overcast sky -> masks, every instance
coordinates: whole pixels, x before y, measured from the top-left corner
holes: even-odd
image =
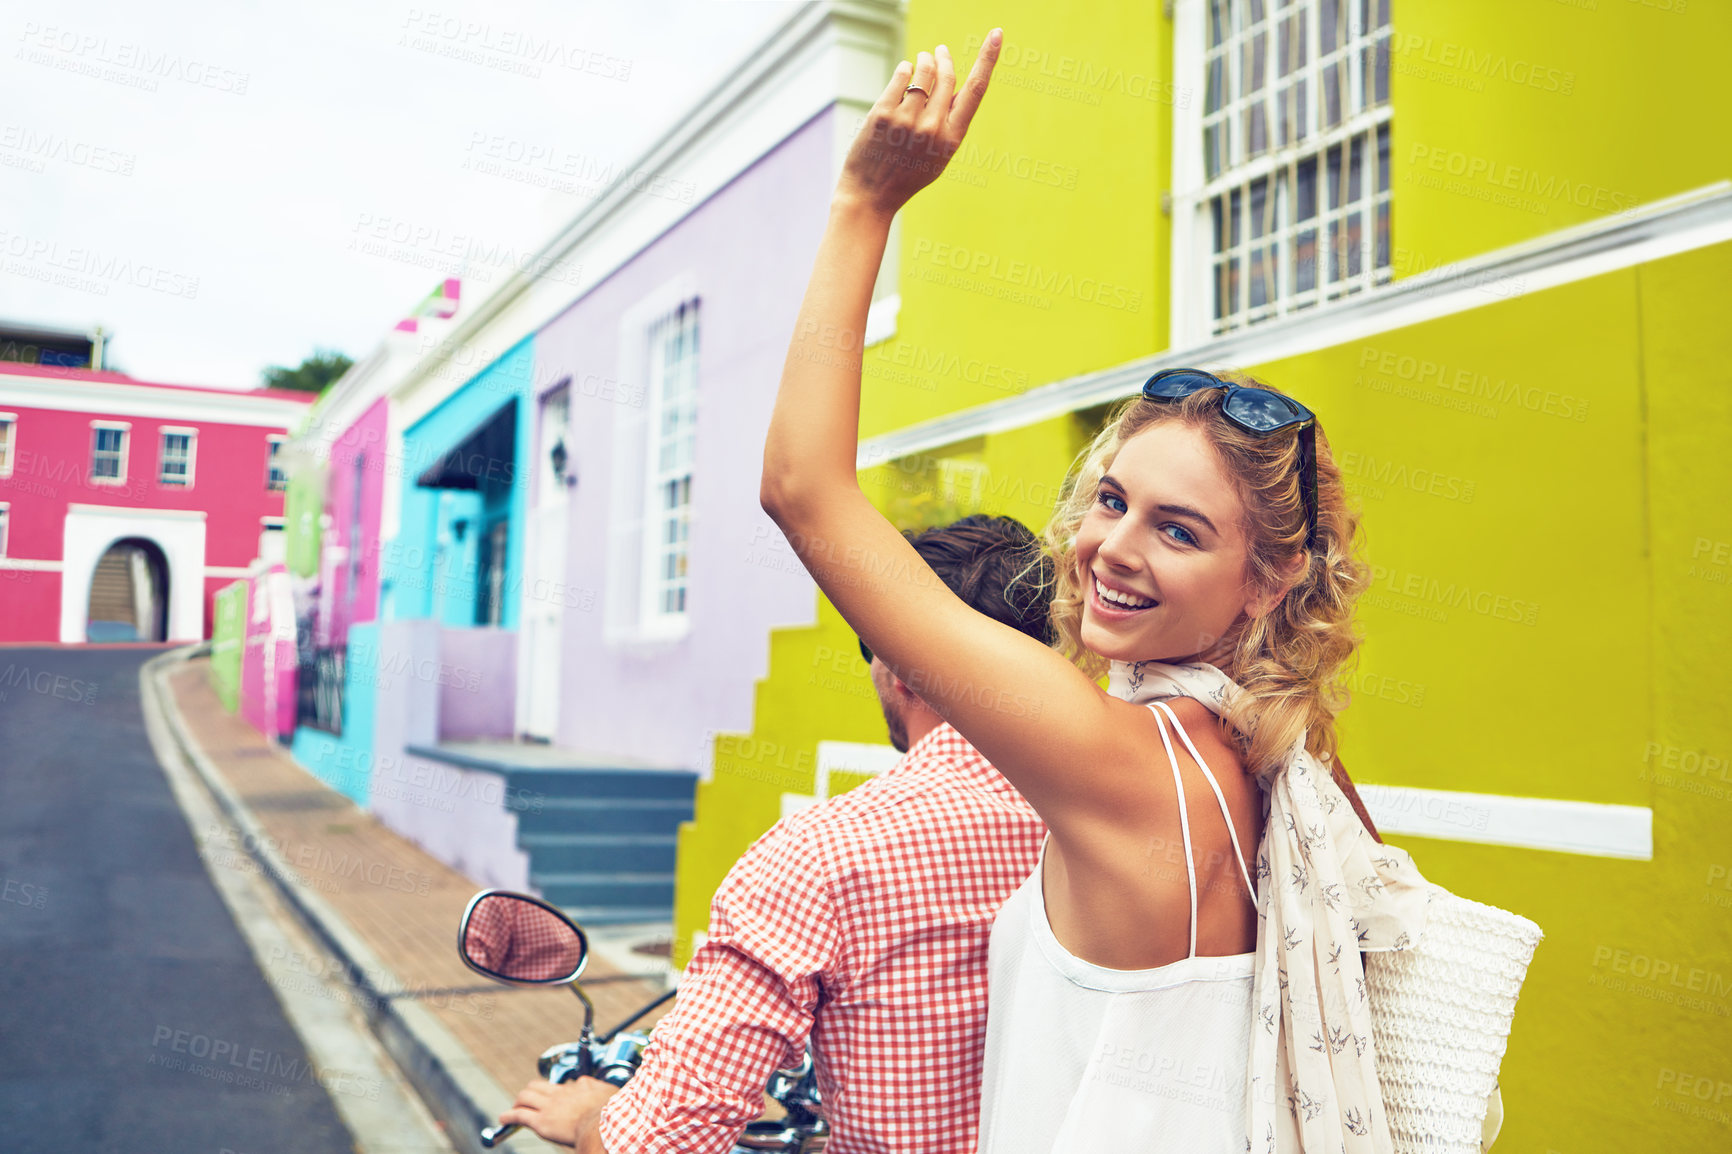
[[[112,336],[110,365],[145,379],[249,389],[267,364],[294,365],[319,345],[361,357],[454,267],[453,250],[528,254],[555,226],[580,210],[605,176],[625,167],[728,68],[800,5],[784,0],[492,0],[482,3],[305,0],[293,5],[179,2],[157,6],[101,0],[23,0],[0,18],[6,48],[0,72],[0,318],[85,331],[100,323]],[[504,255],[465,270],[467,288],[505,277]],[[382,229],[394,243],[356,251],[355,242]]]

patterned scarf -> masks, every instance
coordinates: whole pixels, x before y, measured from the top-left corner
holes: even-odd
[[[1371,1017],[1361,951],[1403,950],[1420,937],[1433,891],[1404,851],[1377,843],[1365,829],[1327,769],[1305,749],[1303,734],[1266,789],[1267,821],[1255,868],[1259,923],[1255,965],[1246,1150],[1271,1154],[1296,1147],[1305,1154],[1384,1154],[1393,1148],[1376,1069]],[[1195,698],[1220,716],[1238,686],[1212,664],[1171,665],[1151,662],[1111,664],[1109,693],[1137,704],[1174,696]]]

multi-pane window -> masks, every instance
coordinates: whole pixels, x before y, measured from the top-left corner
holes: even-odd
[[[128,426],[121,423],[94,423],[93,428],[93,441],[91,475],[93,482],[121,484],[126,478],[126,455],[128,436]]]
[[[687,612],[689,531],[691,520],[699,332],[697,301],[685,302],[651,329],[648,370],[651,410],[645,531],[646,561],[645,603],[647,619],[678,617]]]
[[[0,477],[6,477],[12,474],[15,452],[16,414],[0,412]]]
[[[196,431],[188,429],[163,429],[158,480],[164,485],[187,486],[192,485],[194,450]]]
[[[1390,0],[1202,0],[1203,99],[1200,126],[1201,161],[1191,190],[1175,206],[1203,235],[1192,249],[1196,267],[1207,263],[1203,293],[1208,321],[1204,335],[1216,335],[1360,292],[1390,280]]]
[[[269,446],[268,461],[267,488],[274,491],[287,489],[287,475],[279,460],[280,452],[287,437],[272,434],[268,439]]]

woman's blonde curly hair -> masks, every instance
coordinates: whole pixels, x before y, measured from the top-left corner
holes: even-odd
[[[1336,752],[1335,716],[1347,701],[1343,678],[1358,643],[1352,616],[1356,599],[1369,583],[1369,569],[1355,554],[1358,517],[1347,505],[1339,471],[1320,427],[1316,431],[1318,527],[1303,575],[1270,613],[1238,624],[1232,658],[1224,671],[1242,688],[1225,715],[1250,771],[1265,779],[1276,770],[1302,731],[1309,750],[1328,764]],[[1137,396],[1116,409],[1073,469],[1042,538],[1054,561],[1054,594],[1049,615],[1056,646],[1093,678],[1104,673],[1109,662],[1083,646],[1080,635],[1085,587],[1078,572],[1075,543],[1078,528],[1096,500],[1099,482],[1124,444],[1134,435],[1163,422],[1181,423],[1204,434],[1235,481],[1244,512],[1242,529],[1248,545],[1247,578],[1263,589],[1279,587],[1294,555],[1305,551],[1307,533],[1298,435],[1287,432],[1259,438],[1228,421],[1222,413],[1224,390],[1209,389],[1175,402],[1152,402]],[[1267,388],[1251,376],[1217,372],[1224,381]]]

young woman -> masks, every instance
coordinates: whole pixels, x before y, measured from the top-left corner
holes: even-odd
[[[1388,1150],[1359,951],[1402,947],[1423,922],[1424,886],[1403,854],[1372,842],[1324,767],[1334,754],[1334,675],[1353,649],[1349,615],[1366,573],[1350,553],[1355,521],[1345,507],[1339,474],[1310,412],[1277,392],[1191,370],[1158,375],[1105,428],[1071,482],[1046,538],[1058,569],[1052,621],[1062,643],[1057,650],[973,611],[941,584],[856,484],[860,367],[832,354],[861,334],[893,213],[944,169],[983,99],[1003,38],[995,29],[961,85],[946,47],[899,66],[848,155],[784,371],[767,441],[760,499],[825,592],[875,653],[1018,786],[1052,831],[1041,866],[1001,913],[994,934],[981,1148],[988,1152],[1133,1148],[1185,1151]],[[1110,693],[1091,679],[1110,669]]]

